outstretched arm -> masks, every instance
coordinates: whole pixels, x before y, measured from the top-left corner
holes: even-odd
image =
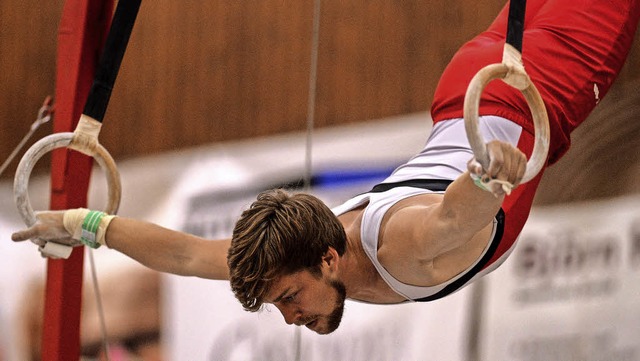
[[[116,216],[111,222],[106,230],[105,240],[108,247],[119,251],[146,266],[158,271],[187,276],[194,276],[212,279],[228,279],[228,270],[226,258],[230,240],[210,241],[188,234],[167,229],[151,223]],[[14,233],[11,238],[15,241],[24,241],[33,238],[37,243],[41,241],[49,241],[71,245],[78,245],[77,241],[71,239],[71,234],[65,228],[63,223],[64,211],[40,212],[37,217],[38,221],[31,227],[25,230]]]
[[[230,240],[211,241],[185,233],[167,229],[151,223],[125,218],[118,217],[111,222],[106,234],[106,241],[108,246],[136,260],[142,264],[158,271],[187,276],[194,276],[212,279],[228,279],[227,252],[230,245]]]

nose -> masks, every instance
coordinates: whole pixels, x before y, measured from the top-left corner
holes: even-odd
[[[301,316],[301,311],[292,307],[278,307],[285,320],[286,323],[290,325],[295,323]]]

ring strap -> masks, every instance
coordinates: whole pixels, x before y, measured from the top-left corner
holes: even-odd
[[[507,28],[506,43],[512,46],[520,53],[522,53],[523,36],[526,5],[526,0],[510,0],[509,9]]]
[[[104,50],[99,61],[98,67],[83,112],[86,115],[100,122],[103,120],[115,81],[136,19],[141,2],[141,0],[122,0],[118,2],[110,30],[107,37]]]

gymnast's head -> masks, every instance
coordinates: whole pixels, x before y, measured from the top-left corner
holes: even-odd
[[[262,192],[248,210],[243,212],[234,229],[228,256],[231,287],[236,297],[247,311],[257,311],[266,303],[274,304],[282,313],[287,323],[306,326],[319,333],[330,333],[338,327],[342,313],[346,291],[344,285],[332,277],[329,271],[339,257],[344,254],[346,246],[346,234],[343,226],[330,209],[320,200],[312,195],[300,193],[291,194],[281,189]]]

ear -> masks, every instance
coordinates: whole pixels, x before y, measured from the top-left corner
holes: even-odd
[[[323,255],[322,260],[323,267],[327,267],[330,272],[334,272],[337,270],[340,258],[339,254],[338,253],[333,247],[329,247],[325,254]]]

